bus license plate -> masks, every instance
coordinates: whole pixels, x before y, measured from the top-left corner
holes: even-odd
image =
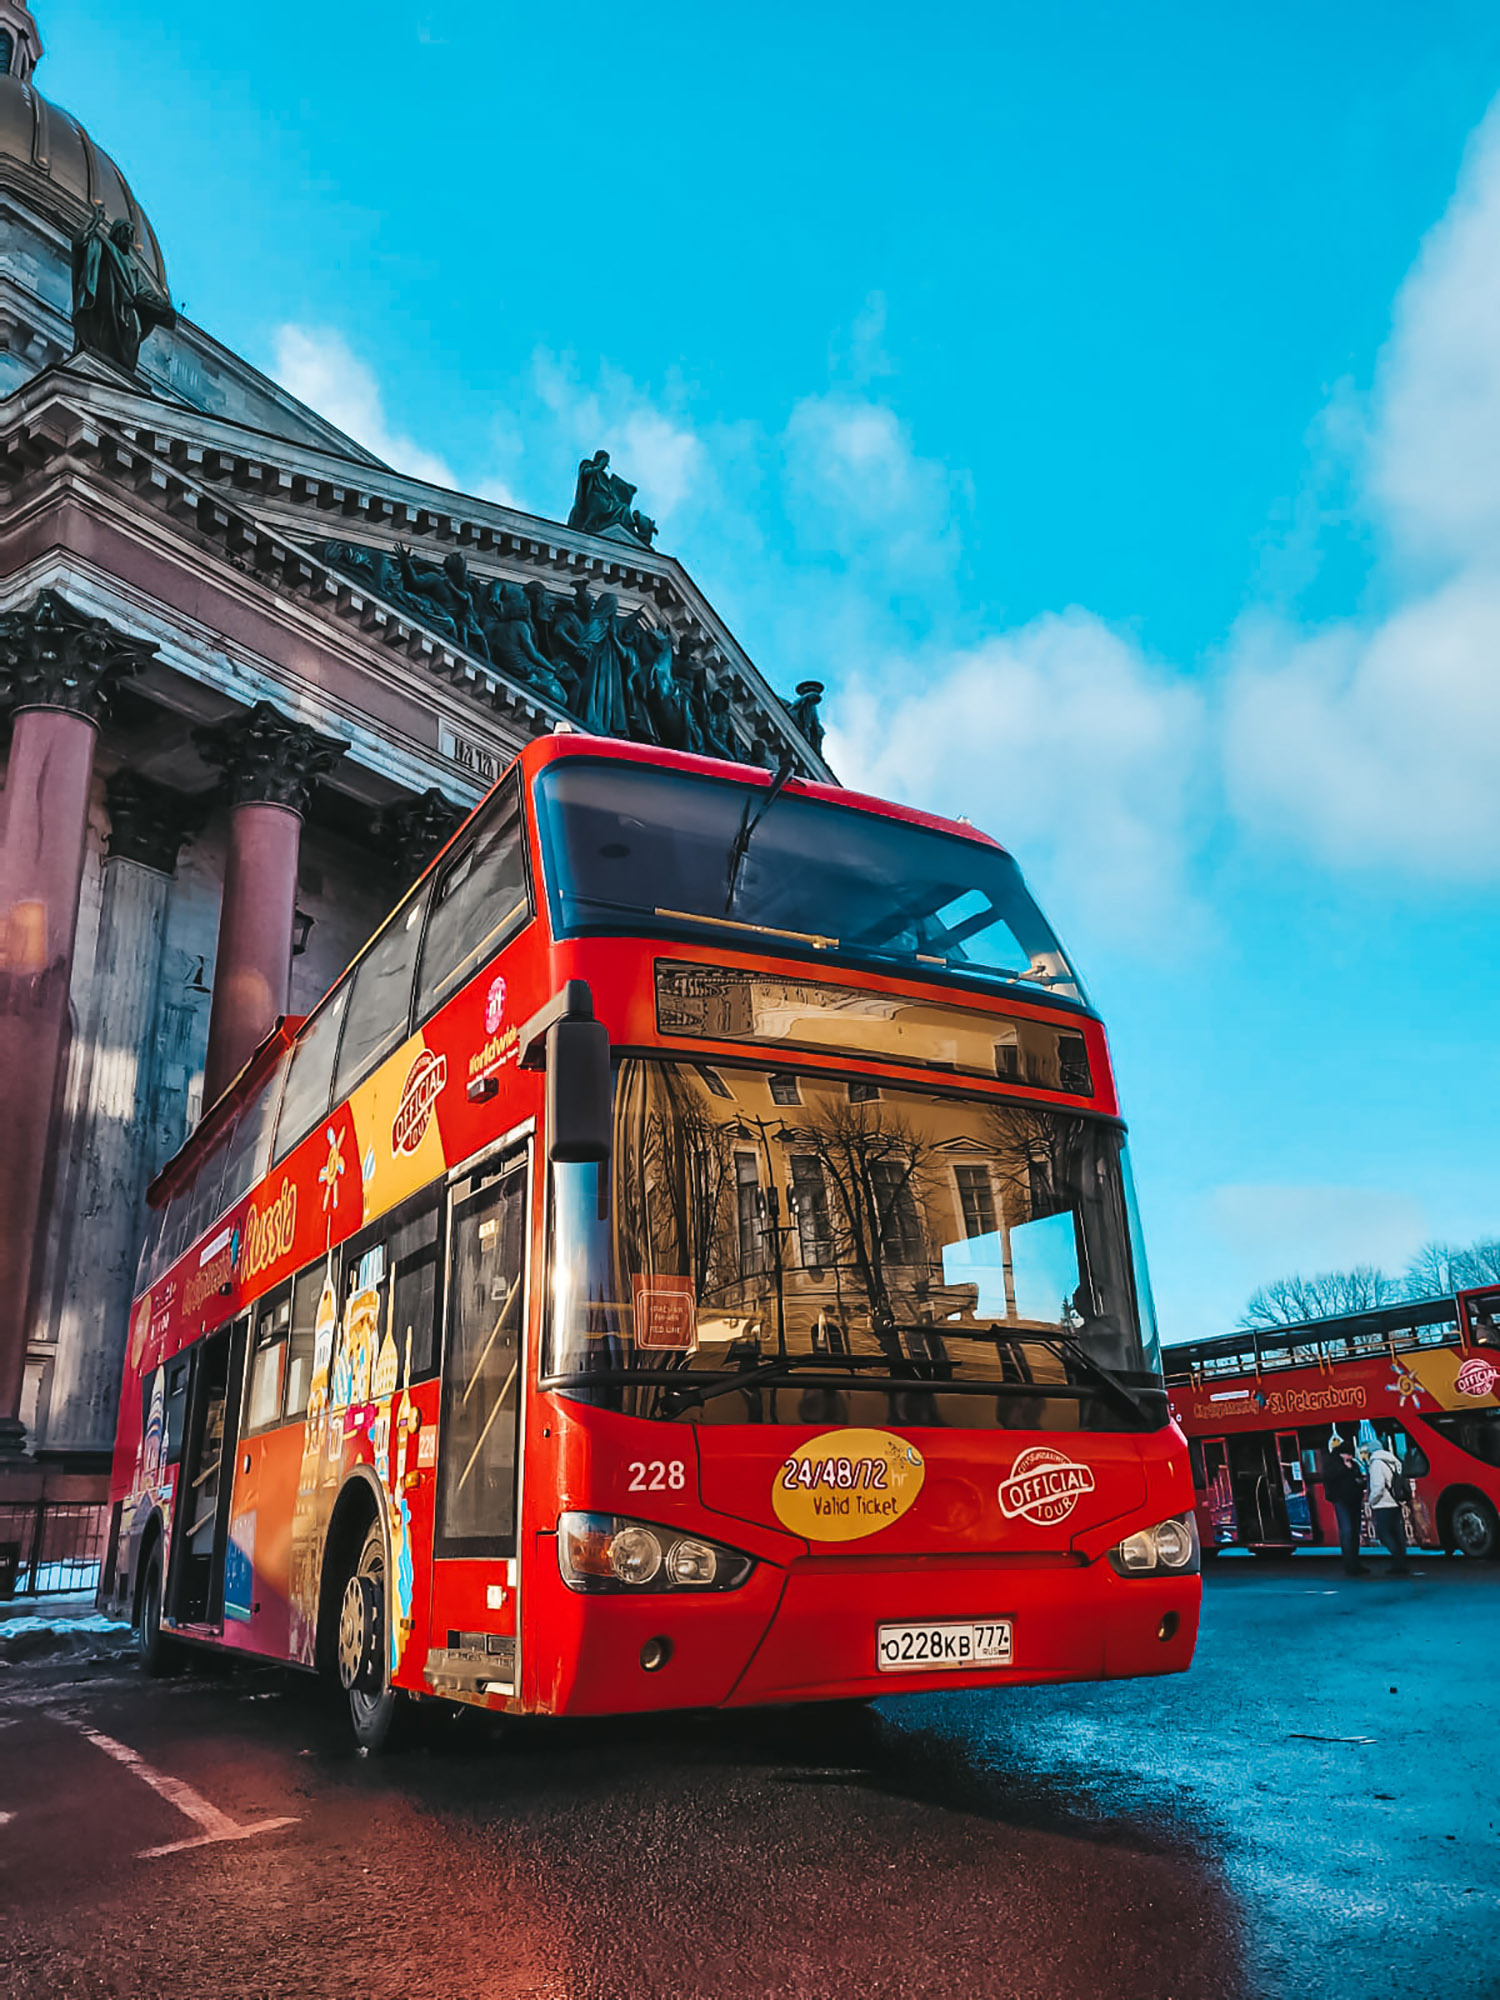
[[[1008,1620],[981,1622],[939,1622],[884,1624],[877,1628],[877,1657],[880,1672],[956,1669],[980,1666],[1009,1666],[1012,1662],[1012,1623]]]

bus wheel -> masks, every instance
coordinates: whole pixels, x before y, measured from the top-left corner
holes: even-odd
[[[391,1745],[397,1734],[406,1700],[390,1685],[386,1636],[386,1563],[384,1538],[378,1521],[370,1527],[354,1570],[346,1581],[339,1612],[336,1659],[339,1681],[347,1697],[355,1742],[364,1751],[378,1751]]]
[[[138,1603],[134,1632],[136,1649],[143,1670],[151,1677],[164,1677],[176,1671],[181,1661],[180,1649],[161,1629],[163,1586],[161,1549],[159,1543],[150,1553]]]
[[[1500,1551],[1500,1521],[1493,1506],[1480,1494],[1466,1493],[1457,1500],[1450,1512],[1449,1531],[1453,1541],[1465,1556],[1476,1559],[1494,1558]]]

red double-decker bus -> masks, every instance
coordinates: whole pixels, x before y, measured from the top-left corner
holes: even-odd
[[[132,1613],[148,1667],[186,1640],[325,1669],[344,1686],[359,1741],[378,1745],[418,1696],[557,1715],[877,1696],[896,1691],[1181,1671],[1193,1654],[1200,1583],[1186,1448],[1170,1417],[1104,1032],[1007,853],[969,827],[746,767],[561,733],[530,744],[309,1018],[281,1023],[158,1180],[129,1337],[102,1600]]]
[[[1273,1330],[1247,1331],[1168,1348],[1168,1381],[1174,1413],[1189,1440],[1203,1549],[1241,1546],[1257,1553],[1278,1554],[1313,1545],[1339,1546],[1336,1515],[1320,1489],[1334,1438],[1368,1452],[1385,1443],[1401,1460],[1412,1493],[1402,1504],[1409,1544],[1484,1559],[1500,1553],[1500,1285]],[[1361,1532],[1364,1544],[1378,1544],[1367,1503]]]

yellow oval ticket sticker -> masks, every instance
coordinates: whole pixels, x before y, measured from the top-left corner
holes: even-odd
[[[904,1438],[876,1429],[844,1429],[823,1434],[801,1446],[778,1467],[772,1492],[775,1515],[790,1530],[813,1541],[842,1542],[873,1535],[904,1515],[918,1499],[926,1473],[922,1454]]]

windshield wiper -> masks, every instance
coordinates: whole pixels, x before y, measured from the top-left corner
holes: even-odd
[[[653,912],[656,916],[676,920],[707,924],[755,933],[759,935],[791,939],[806,943],[823,950],[836,949],[841,941],[836,937],[735,919],[704,912],[684,911],[658,906]],[[632,906],[618,905],[623,908]]]
[[[726,917],[733,905],[739,876],[752,836],[793,774],[796,767],[789,755],[777,771],[760,810],[752,817],[753,794],[747,796],[739,829],[729,850],[727,888],[724,910]]]
[[[890,1359],[887,1355],[816,1353],[774,1357],[736,1375],[686,1388],[679,1388],[679,1377],[666,1384],[679,1411],[733,1391],[772,1381],[777,1377],[801,1370],[822,1370],[832,1367],[889,1367]]]
[[[1146,1428],[1154,1428],[1154,1418],[1137,1395],[1096,1359],[1073,1337],[1066,1335],[1039,1336],[1038,1343],[1073,1358],[1088,1373],[1111,1393],[1121,1405],[1134,1414]]]
[[[1093,1381],[1101,1385],[1148,1428],[1154,1427],[1154,1418],[1134,1392],[1098,1361],[1071,1335],[1035,1332],[1010,1332],[987,1328],[905,1323],[892,1326],[889,1330],[902,1335],[919,1335],[930,1338],[982,1340],[1014,1350],[1029,1345],[1039,1346],[1062,1357],[1072,1358]],[[1040,1383],[1028,1385],[1041,1393],[1056,1389],[1058,1384]],[[927,1357],[907,1357],[921,1361]]]

